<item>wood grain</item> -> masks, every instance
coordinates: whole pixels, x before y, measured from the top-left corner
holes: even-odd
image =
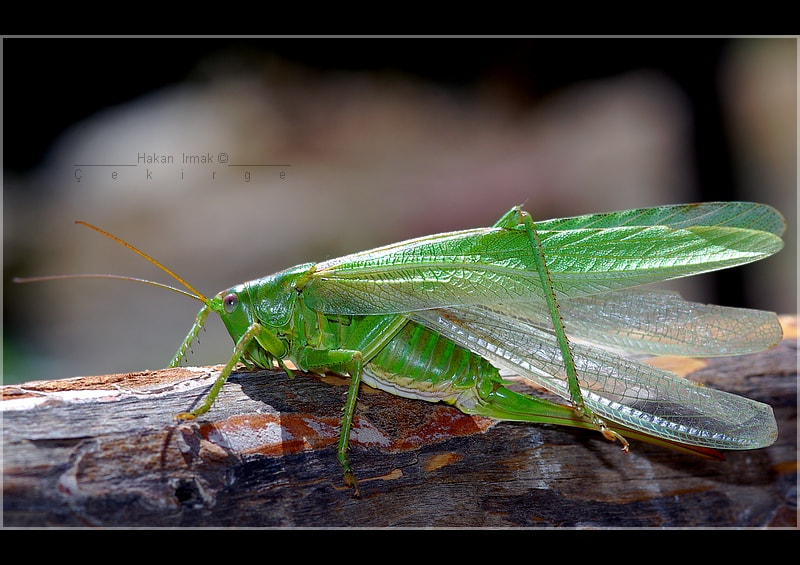
[[[748,356],[702,360],[667,360],[673,370],[688,372],[691,379],[772,404],[780,430],[777,442],[766,449],[726,453],[727,461],[711,461],[634,441],[628,455],[595,432],[540,425],[504,423],[464,415],[454,408],[397,397],[361,386],[350,457],[361,485],[362,499],[353,498],[336,459],[337,428],[349,379],[261,371],[234,373],[211,411],[196,422],[177,422],[173,415],[199,403],[220,367],[185,368],[2,386],[3,442],[3,526],[173,527],[177,526],[412,527],[797,527],[797,378],[796,317],[782,317],[786,338],[772,350]]]

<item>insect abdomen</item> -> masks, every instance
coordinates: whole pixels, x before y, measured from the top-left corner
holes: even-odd
[[[365,366],[362,380],[369,385],[401,396],[432,401],[452,401],[466,389],[473,389],[478,381],[486,377],[499,379],[498,370],[483,358],[459,346],[449,339],[410,320],[391,341]]]

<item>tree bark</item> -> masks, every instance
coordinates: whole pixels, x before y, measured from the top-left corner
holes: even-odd
[[[797,420],[796,317],[783,317],[785,340],[769,351],[746,356],[700,360],[672,359],[672,369],[696,381],[771,404],[778,422],[780,436],[770,448],[726,453],[726,461],[714,461],[634,441],[628,454],[595,432],[544,425],[505,423],[465,415],[451,407],[402,398],[361,386],[349,455],[363,495],[357,500],[345,483],[336,455],[339,422],[349,379],[265,371],[234,373],[209,413],[192,422],[175,421],[174,414],[197,406],[222,366],[173,369],[2,386],[3,444],[3,526],[173,527],[177,526],[414,527],[796,527]]]

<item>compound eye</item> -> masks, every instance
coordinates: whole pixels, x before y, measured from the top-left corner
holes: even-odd
[[[230,313],[234,312],[238,304],[238,297],[235,293],[231,293],[226,295],[223,299],[223,305],[225,312]]]

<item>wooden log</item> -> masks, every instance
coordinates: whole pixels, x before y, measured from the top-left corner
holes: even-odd
[[[797,428],[796,317],[784,317],[785,340],[769,351],[742,357],[671,361],[671,368],[701,382],[771,404],[780,428],[776,444],[760,450],[726,453],[727,461],[713,461],[634,441],[628,454],[595,432],[543,425],[503,423],[465,415],[450,407],[402,398],[361,386],[350,455],[363,497],[356,500],[344,482],[336,456],[338,423],[349,380],[338,376],[319,377],[263,371],[234,373],[211,411],[195,422],[177,422],[173,416],[199,402],[221,367],[183,368],[2,386],[3,442],[3,517],[5,526],[157,527],[161,526],[430,527],[796,527]]]

